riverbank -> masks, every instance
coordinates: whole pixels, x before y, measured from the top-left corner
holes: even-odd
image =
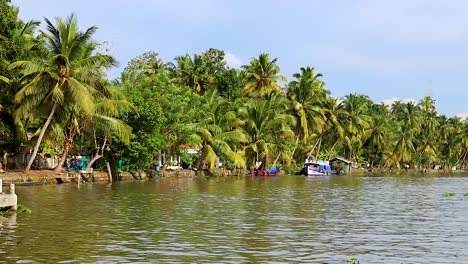
[[[13,171],[9,171],[1,173],[0,175],[3,179],[4,184],[14,183],[18,185],[29,185],[52,184],[75,181],[74,180],[78,174],[83,175],[83,180],[87,181],[90,180],[98,182],[101,181],[106,181],[108,180],[106,172],[96,171],[91,174],[91,173],[80,174],[79,172],[69,172],[57,173],[52,170],[33,170],[25,173],[21,170],[17,170]]]
[[[74,182],[78,182],[78,175],[81,182],[105,182],[110,181],[106,171],[94,171],[91,173],[85,173],[78,171],[74,171],[57,173],[52,170],[33,170],[25,173],[21,170],[14,170],[0,173],[0,175],[3,179],[4,185],[8,185],[10,183],[14,183],[18,185],[33,185],[52,184]],[[234,175],[229,171],[225,170],[203,171],[182,170],[163,170],[158,172],[151,170],[131,171],[133,172],[121,171],[113,174],[113,179],[119,181],[124,181],[143,180],[149,178],[163,177],[166,178],[187,178],[213,176],[229,176]]]
[[[20,185],[34,185],[51,184],[77,182],[79,174],[81,182],[105,182],[109,181],[107,172],[103,171],[95,171],[91,173],[81,173],[76,171],[57,173],[52,170],[34,170],[27,173],[19,170],[0,173],[0,177],[2,177],[4,186],[13,183]],[[133,172],[121,171],[116,173],[113,178],[117,181],[127,181],[142,180],[150,178],[190,178],[199,177],[222,176],[228,176],[245,175],[245,173],[237,174],[227,170],[218,169],[211,171],[197,171],[180,169],[182,170],[163,170],[158,172],[150,170],[142,171],[131,171]],[[468,172],[463,170],[450,171],[436,170],[421,171],[415,170],[376,170],[370,171],[362,169],[354,169],[350,176],[380,176],[384,175],[393,176],[445,176],[467,175]]]

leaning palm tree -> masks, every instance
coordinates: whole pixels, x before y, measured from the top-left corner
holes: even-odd
[[[195,132],[192,136],[192,140],[198,143],[201,155],[198,166],[201,167],[201,161],[205,162],[210,170],[214,167],[216,158],[220,157],[224,160],[229,162],[237,168],[245,168],[245,159],[236,147],[239,143],[243,143],[247,142],[247,137],[243,131],[239,129],[233,120],[234,112],[229,109],[228,101],[218,95],[217,90],[206,92],[204,98],[204,108],[201,114],[202,116],[199,122],[195,126]]]
[[[116,61],[112,56],[95,53],[97,46],[91,39],[97,28],[93,26],[84,31],[80,31],[76,18],[73,14],[66,19],[56,18],[56,25],[45,19],[48,31],[42,32],[42,41],[43,47],[40,53],[30,61],[18,61],[11,64],[9,68],[21,70],[23,76],[21,80],[22,87],[15,96],[16,109],[15,118],[18,122],[26,117],[38,112],[37,118],[45,118],[30,160],[24,171],[29,171],[31,166],[34,161],[43,138],[58,109],[65,107],[78,109],[87,115],[92,115],[95,110],[95,93],[107,94],[105,86],[100,85],[100,81],[104,74],[104,70],[116,65]]]
[[[247,82],[243,88],[242,95],[245,96],[257,92],[260,96],[264,96],[274,91],[284,95],[284,90],[279,86],[278,81],[286,81],[285,77],[279,74],[280,68],[277,64],[277,58],[271,60],[269,54],[265,53],[261,53],[258,58],[252,58],[249,65],[242,66],[246,72],[246,76]]]
[[[63,144],[62,153],[57,166],[54,171],[60,173],[70,150],[72,149],[75,138],[81,135],[89,139],[93,139],[95,150],[92,158],[88,165],[88,169],[92,166],[94,162],[103,157],[107,147],[114,137],[125,144],[129,143],[131,132],[131,128],[121,120],[117,118],[132,109],[133,107],[119,91],[115,89],[109,88],[111,96],[98,96],[96,99],[96,110],[91,116],[85,115],[78,109],[64,109],[57,114],[52,126],[53,133],[58,137],[63,139]]]
[[[94,151],[93,156],[87,166],[87,168],[91,168],[96,161],[103,157],[109,143],[111,143],[113,138],[121,141],[122,143],[127,144],[130,142],[130,137],[132,133],[131,127],[121,120],[118,117],[123,115],[135,107],[129,102],[128,102],[124,95],[115,89],[111,89],[112,96],[110,98],[104,97],[99,98],[96,105],[97,111],[93,116],[85,121],[85,126],[84,130],[88,132],[87,135],[92,134],[92,138],[94,139]]]
[[[289,114],[289,103],[285,97],[271,94],[267,98],[257,99],[252,98],[246,102],[244,107],[239,110],[239,115],[243,118],[244,122],[243,128],[245,132],[249,137],[249,141],[244,146],[244,150],[247,161],[247,165],[251,168],[256,167],[256,162],[261,162],[263,167],[266,167],[276,163],[280,159],[288,163],[291,161],[292,155],[291,144],[294,138],[294,133],[293,129],[296,124],[294,116]]]

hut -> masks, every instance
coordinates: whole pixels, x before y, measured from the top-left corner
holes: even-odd
[[[333,170],[337,172],[337,174],[342,173],[350,174],[351,172],[351,168],[352,162],[342,157],[339,156],[334,158],[329,161]]]

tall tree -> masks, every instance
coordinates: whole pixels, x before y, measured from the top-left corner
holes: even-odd
[[[111,56],[95,52],[98,45],[91,39],[97,28],[93,26],[84,31],[80,31],[78,25],[76,17],[72,14],[67,19],[56,18],[55,25],[46,18],[47,31],[42,32],[44,49],[35,57],[30,60],[17,61],[11,64],[9,68],[21,70],[23,76],[21,80],[22,88],[15,94],[15,102],[18,106],[15,115],[18,121],[33,113],[39,113],[38,118],[43,118],[45,113],[46,117],[30,160],[24,171],[29,171],[38,151],[43,138],[57,110],[63,107],[78,109],[87,115],[93,115],[95,108],[94,97],[95,93],[107,94],[106,87],[99,84],[105,74],[104,70],[113,67],[116,63],[115,59]]]
[[[301,137],[302,135],[304,143],[308,141],[310,131],[317,134],[321,133],[324,127],[325,120],[323,109],[323,105],[329,92],[323,86],[323,82],[319,79],[323,75],[319,73],[315,73],[314,68],[307,67],[300,69],[301,73],[296,73],[292,76],[296,79],[288,83],[288,98],[292,101],[294,113],[298,121],[296,130],[297,138]]]
[[[387,165],[399,164],[400,162],[410,163],[415,150],[414,144],[417,133],[421,127],[421,113],[419,107],[412,102],[405,103],[397,102],[392,105],[392,110],[396,124],[395,129],[396,142],[390,155],[387,160]]]
[[[14,103],[12,99],[19,88],[18,81],[20,75],[17,71],[9,70],[8,65],[15,61],[25,59],[34,51],[34,44],[36,43],[35,30],[39,22],[32,20],[25,23],[18,18],[19,9],[11,4],[10,0],[1,0],[0,3],[0,123],[2,138],[1,149],[10,152],[15,152],[20,145],[25,141],[22,131],[19,127],[15,126],[13,119]]]
[[[249,65],[242,66],[246,73],[246,77],[247,81],[242,91],[242,95],[245,96],[255,93],[262,97],[274,91],[280,94],[284,94],[284,91],[277,82],[281,81],[286,82],[286,78],[280,74],[280,68],[277,64],[277,58],[271,60],[269,54],[265,53],[261,53],[258,58],[252,58]]]
[[[203,111],[200,119],[195,126],[194,142],[199,142],[200,152],[201,152],[200,161],[204,161],[209,169],[213,168],[217,157],[220,157],[231,164],[236,168],[245,168],[245,159],[236,148],[238,144],[247,142],[247,137],[242,130],[232,123],[234,112],[229,109],[229,102],[225,99],[219,96],[216,90],[205,93],[203,100]],[[204,166],[199,161],[199,167]]]
[[[437,117],[437,113],[435,109],[435,100],[428,96],[426,96],[420,101],[418,105],[421,110],[421,116],[422,120],[420,133],[418,133],[417,147],[416,147],[418,154],[424,162],[424,164],[420,164],[427,166],[436,159],[437,145],[436,135],[438,131],[439,123]]]
[[[279,159],[286,162],[290,162],[292,157],[292,150],[290,147],[294,139],[294,133],[293,129],[296,124],[294,116],[289,114],[289,103],[285,97],[271,94],[266,98],[251,98],[245,102],[245,106],[239,109],[240,116],[244,121],[243,129],[249,136],[248,144],[244,144],[244,150],[247,161],[247,165],[251,168],[255,167],[257,162],[262,162],[262,166],[265,167],[275,163]]]
[[[224,58],[224,51],[211,48],[200,55],[196,54],[192,57],[188,54],[174,58],[176,63],[172,65],[174,76],[179,79],[182,85],[192,87],[193,91],[197,93],[202,93],[215,88],[215,76],[222,73],[226,70]]]
[[[350,151],[350,158],[356,159],[358,150],[361,148],[364,142],[364,132],[370,125],[371,118],[369,115],[369,108],[372,104],[372,102],[367,95],[362,95],[354,94],[350,94],[345,97],[343,103],[343,107],[346,112],[345,131],[345,137],[348,147]]]
[[[169,69],[168,64],[163,61],[159,56],[158,52],[147,52],[143,54],[134,58],[130,61],[124,71],[129,74],[143,74],[149,76],[161,73]]]

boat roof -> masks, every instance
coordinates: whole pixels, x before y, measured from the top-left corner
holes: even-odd
[[[317,160],[307,160],[307,158],[304,164],[305,165],[315,164],[316,165],[329,165],[328,162],[329,161]]]

